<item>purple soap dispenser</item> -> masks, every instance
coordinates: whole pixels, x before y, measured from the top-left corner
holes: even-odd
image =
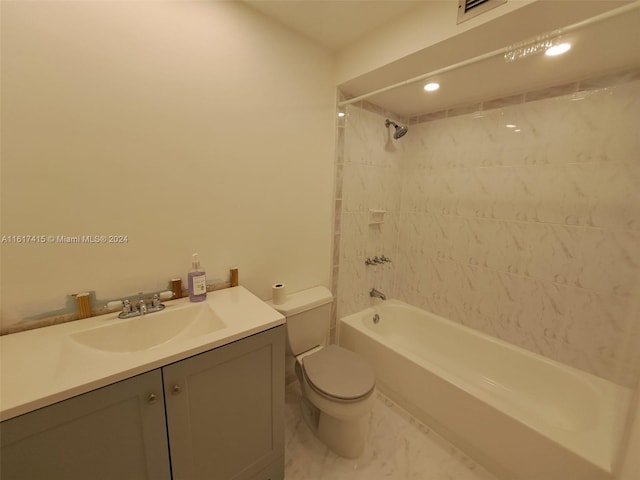
[[[206,278],[205,272],[203,268],[201,268],[197,253],[192,254],[192,268],[188,273],[188,284],[189,298],[191,302],[200,302],[206,300],[207,295]]]

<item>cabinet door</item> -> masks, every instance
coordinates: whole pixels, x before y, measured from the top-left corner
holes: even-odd
[[[1,450],[0,457],[0,479],[5,480],[57,480],[170,479],[170,475],[161,372],[157,370],[84,394],[0,423]]]
[[[163,368],[169,437],[174,480],[245,480],[281,480],[284,475],[284,325]]]

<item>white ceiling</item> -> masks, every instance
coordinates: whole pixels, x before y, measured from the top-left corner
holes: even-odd
[[[371,102],[399,115],[412,116],[551,86],[640,65],[640,8],[562,36],[563,41],[569,41],[574,45],[569,53],[557,58],[548,58],[538,54],[510,63],[500,56],[438,76],[441,87],[437,92],[428,94],[423,91],[424,82],[406,85],[368,98]],[[385,66],[339,85],[343,93],[355,97],[467,60],[476,56],[580,21],[629,2],[610,0],[606,2],[553,0],[533,2],[529,5]],[[316,0],[275,1],[271,0],[244,0],[251,6],[333,51],[342,48],[376,28],[418,6],[420,2],[385,0],[320,1]]]
[[[277,20],[321,45],[330,50],[335,51],[348,45],[360,37],[380,26],[391,21],[409,10],[417,7],[424,1],[384,0],[244,0],[247,4],[266,15]]]

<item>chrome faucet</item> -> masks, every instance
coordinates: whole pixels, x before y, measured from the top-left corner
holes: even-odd
[[[367,257],[365,261],[365,265],[370,266],[374,266],[381,265],[385,263],[390,263],[391,261],[392,260],[384,255],[380,255],[382,256],[374,256],[373,258]]]
[[[373,287],[369,293],[371,297],[375,297],[379,298],[384,301],[385,299],[386,301],[386,295],[379,291],[374,288]]]
[[[131,304],[130,300],[126,299],[122,302],[122,312],[117,316],[121,319],[136,317],[163,310],[166,306],[161,303],[161,295],[155,293],[149,306],[141,296],[136,304],[135,309]]]

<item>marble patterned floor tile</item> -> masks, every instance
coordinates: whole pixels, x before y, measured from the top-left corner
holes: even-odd
[[[300,390],[297,384],[291,384],[286,388],[285,425],[285,480],[456,480],[498,480],[458,450],[397,406],[382,394],[378,392],[371,419],[369,437],[364,454],[359,459],[351,460],[340,457],[329,450],[315,437],[302,418],[300,412]]]

